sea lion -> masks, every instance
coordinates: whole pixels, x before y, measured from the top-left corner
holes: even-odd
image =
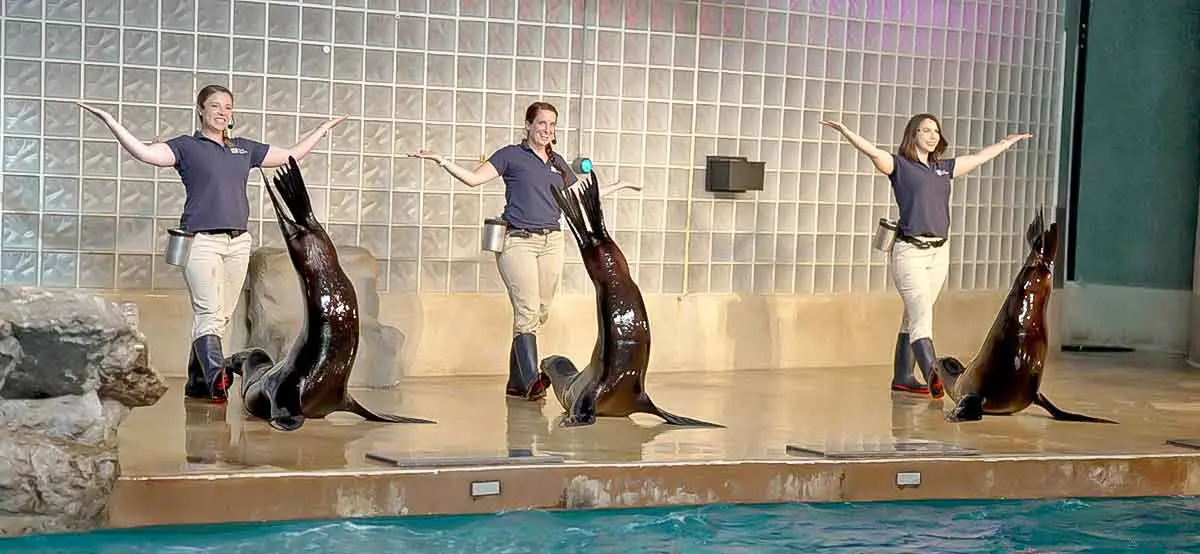
[[[553,195],[563,212],[580,249],[586,270],[596,290],[599,331],[589,365],[581,372],[566,356],[550,355],[540,362],[540,371],[549,378],[554,393],[566,412],[561,422],[563,426],[589,425],[595,422],[596,417],[624,417],[636,413],[653,414],[673,425],[715,427],[724,426],[672,414],[656,407],[645,390],[645,377],[650,355],[651,335],[647,312],[640,290],[630,275],[628,264],[622,252],[605,228],[599,196],[598,178],[594,172],[587,172],[582,191],[577,195],[569,189],[552,188]]]
[[[981,348],[967,368],[953,356],[941,357],[935,368],[946,392],[958,405],[946,416],[949,421],[978,421],[985,415],[1012,415],[1033,404],[1042,407],[1056,420],[1111,423],[1115,421],[1063,411],[1052,404],[1039,390],[1047,347],[1046,309],[1053,287],[1053,271],[1058,245],[1057,222],[1045,229],[1041,211],[1027,229],[1026,237],[1030,252]]]
[[[313,214],[308,193],[296,160],[289,156],[288,165],[277,170],[274,183],[279,195],[266,181],[264,185],[269,194],[291,259],[300,280],[305,306],[303,327],[284,360],[275,363],[264,349],[253,348],[236,353],[224,361],[228,370],[243,377],[242,392],[245,412],[267,421],[274,429],[290,431],[302,426],[306,418],[322,418],[334,412],[343,411],[354,413],[370,421],[398,423],[434,423],[433,421],[373,412],[360,404],[347,392],[347,383],[355,362],[359,341],[358,299],[353,284],[341,266],[331,239]],[[280,197],[292,216],[285,215]]]

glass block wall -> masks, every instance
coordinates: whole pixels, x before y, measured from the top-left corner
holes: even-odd
[[[494,260],[478,249],[482,218],[500,212],[504,187],[499,180],[472,191],[429,163],[402,155],[426,145],[469,165],[520,136],[522,108],[538,98],[560,107],[559,152],[592,158],[603,177],[639,181],[645,189],[606,200],[607,217],[645,292],[813,294],[882,291],[890,287],[884,257],[869,246],[877,217],[896,214],[887,180],[819,119],[837,118],[886,149],[894,149],[908,115],[927,110],[940,116],[953,154],[979,149],[1010,132],[1031,131],[1035,136],[956,184],[953,199],[950,289],[1006,288],[1023,253],[1022,230],[1038,206],[1052,207],[1058,155],[1063,0],[746,0],[742,1],[602,0],[352,0],[346,1],[146,0],[4,0],[0,104],[3,193],[0,208],[0,282],[55,287],[180,288],[180,271],[161,262],[166,230],[178,220],[184,193],[174,169],[158,170],[131,160],[99,122],[72,103],[78,97],[110,110],[142,140],[163,139],[194,130],[194,93],[206,83],[225,83],[235,92],[236,133],[288,145],[335,113],[352,115],[302,163],[319,215],[339,242],[367,247],[380,260],[381,288],[398,292],[502,291]],[[705,155],[741,155],[766,162],[765,191],[718,196],[703,190]],[[259,244],[281,244],[259,173],[251,173],[252,229]],[[591,291],[575,248],[568,238],[565,293]]]

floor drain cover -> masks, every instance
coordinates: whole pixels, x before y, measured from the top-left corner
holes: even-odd
[[[796,456],[819,456],[829,458],[882,458],[936,456],[971,456],[979,454],[979,450],[940,442],[915,439],[892,440],[888,440],[839,443],[840,444],[806,445],[788,444],[786,449],[788,454]]]
[[[409,455],[390,454],[377,452],[367,452],[366,458],[375,461],[402,468],[468,467],[478,466],[548,464],[561,464],[564,460],[562,456],[540,455],[533,455],[522,452],[518,455],[503,456],[455,457],[416,457]]]

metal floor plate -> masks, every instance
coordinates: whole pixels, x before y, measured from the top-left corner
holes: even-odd
[[[1168,439],[1165,443],[1180,447],[1200,450],[1200,438],[1180,438],[1178,439]]]
[[[534,455],[526,451],[515,451],[508,456],[419,457],[409,455],[391,454],[383,452],[369,452],[364,455],[367,459],[400,468],[435,468],[510,465],[527,465],[560,464],[564,462],[564,458],[560,456],[544,455]]]
[[[979,449],[968,448],[942,442],[916,439],[900,439],[894,440],[886,439],[877,441],[865,441],[833,445],[805,444],[807,445],[788,444],[786,448],[787,453],[794,456],[818,456],[828,458],[848,459],[857,458],[885,458],[935,456],[974,456],[980,453]]]

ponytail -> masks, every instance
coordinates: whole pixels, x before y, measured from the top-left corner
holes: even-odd
[[[552,144],[547,144],[546,147],[548,159],[553,166],[560,172],[563,182],[563,188],[569,187],[568,176],[574,174],[569,167],[554,152]]]

